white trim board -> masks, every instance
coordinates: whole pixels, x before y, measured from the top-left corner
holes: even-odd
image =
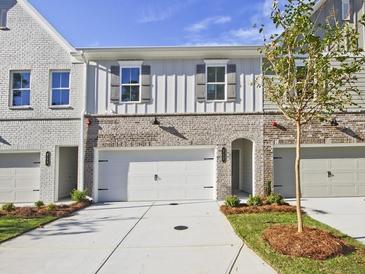
[[[365,147],[365,143],[334,143],[332,144],[302,144],[301,147],[304,148],[312,148],[310,147],[318,148],[322,148],[341,147]],[[294,148],[297,146],[294,144],[280,144],[276,145],[272,145],[274,149],[279,148]]]

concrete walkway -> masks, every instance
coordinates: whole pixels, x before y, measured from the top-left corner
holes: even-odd
[[[365,244],[365,197],[352,197],[348,198],[302,198],[302,205],[309,216],[338,230],[352,237]],[[296,203],[292,199],[288,202],[294,204]]]
[[[226,218],[220,213],[217,202],[212,201],[195,201],[191,202],[182,202],[177,205],[171,205],[167,202],[137,202],[101,204],[92,206],[72,216],[57,221],[0,245],[0,273],[16,274],[29,273],[133,273],[218,273],[275,273],[259,257],[245,246],[241,249],[242,241],[237,237]],[[186,230],[176,230],[175,226],[187,226]]]

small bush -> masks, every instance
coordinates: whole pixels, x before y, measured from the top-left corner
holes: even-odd
[[[250,206],[258,206],[262,205],[262,200],[260,196],[255,196],[249,195],[249,197],[247,201],[247,204]]]
[[[7,211],[7,212],[14,211],[15,209],[15,205],[12,203],[7,203],[2,205],[2,210]]]
[[[266,186],[267,188],[266,193],[267,191],[267,195],[271,195],[272,193],[272,181],[270,180],[268,182],[267,180]]]
[[[238,197],[233,195],[234,196],[227,196],[225,199],[225,205],[229,207],[237,207],[240,203],[240,201]]]
[[[280,205],[284,204],[284,200],[283,196],[282,196],[279,194],[275,193],[271,193],[271,194],[267,196],[267,202],[270,204],[276,204]]]
[[[47,209],[48,211],[52,211],[56,210],[57,206],[55,204],[51,203],[47,205]]]
[[[86,191],[83,191],[75,189],[71,192],[71,199],[74,201],[79,202],[83,202],[87,201],[87,198]]]
[[[44,202],[39,200],[40,201],[36,201],[34,204],[38,209],[44,207],[45,203],[44,205]]]

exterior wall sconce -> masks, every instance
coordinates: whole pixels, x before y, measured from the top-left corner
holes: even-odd
[[[278,127],[278,122],[277,121],[273,121],[272,124],[273,127]]]
[[[160,121],[156,118],[158,117],[156,115],[152,124],[155,125],[160,125]]]
[[[272,126],[279,129],[283,131],[286,131],[287,130],[284,126],[280,125],[277,121],[272,121]]]
[[[45,164],[46,166],[50,166],[51,164],[51,152],[49,151],[47,151],[45,155]]]
[[[338,126],[339,124],[336,119],[337,118],[333,118],[330,123],[331,126]]]
[[[227,159],[227,151],[226,147],[223,147],[222,150],[222,162],[225,163],[226,163]]]

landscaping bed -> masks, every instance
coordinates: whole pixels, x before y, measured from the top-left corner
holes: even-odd
[[[227,216],[238,235],[242,238],[245,243],[280,273],[350,273],[365,274],[365,247],[359,242],[345,235],[338,231],[315,220],[304,214],[304,221],[305,229],[302,235],[296,234],[296,214],[289,212],[264,212],[262,213],[240,214],[231,214]]]
[[[246,204],[241,204],[235,207],[231,207],[224,205],[223,204],[220,208],[221,210],[225,215],[240,214],[260,213],[267,212],[296,212],[296,208],[293,206],[286,204],[279,205],[277,204],[270,204],[258,206],[250,206]]]

